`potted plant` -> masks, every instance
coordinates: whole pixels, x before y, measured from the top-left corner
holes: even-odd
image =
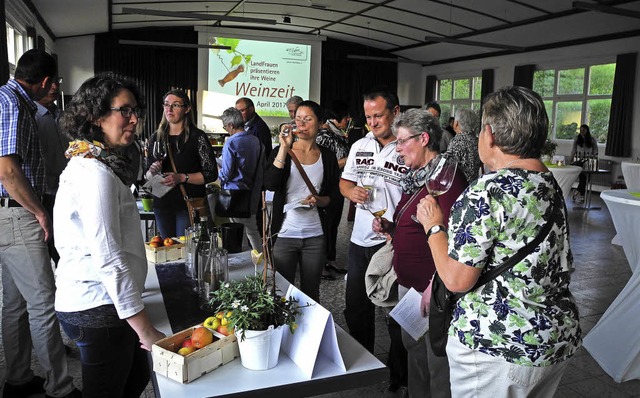
[[[270,219],[267,214],[264,195],[263,191],[263,239],[264,269],[262,275],[250,275],[241,280],[224,282],[219,289],[211,293],[211,305],[219,312],[224,312],[229,329],[235,329],[235,333],[238,339],[241,360],[244,367],[254,370],[266,370],[277,365],[283,330],[287,328],[292,334],[297,327],[296,319],[301,313],[299,302],[296,298],[283,296],[275,284],[275,269],[273,265],[271,254],[271,246]]]
[[[541,160],[545,163],[550,163],[555,153],[557,147],[557,143],[554,142],[549,139],[547,139],[544,144],[541,151]]]

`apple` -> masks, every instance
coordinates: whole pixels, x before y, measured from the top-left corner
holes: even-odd
[[[165,238],[163,242],[165,246],[171,246],[175,243],[172,238]]]
[[[190,337],[184,340],[182,344],[182,347],[192,347],[193,345],[193,343]]]
[[[213,333],[204,327],[197,327],[192,333],[191,339],[194,347],[198,348],[198,349],[203,347],[213,342]]]
[[[217,332],[222,334],[226,336],[228,336],[233,333],[233,330],[230,330],[228,326],[226,325],[220,325],[216,330]]]
[[[163,240],[161,236],[157,235],[152,238],[151,237],[150,243],[154,243],[154,242],[158,244],[158,246],[162,246],[163,242]]]
[[[178,354],[183,355],[181,356],[186,356],[194,352],[196,349],[196,348],[192,346],[190,347],[183,347],[178,350]]]
[[[215,316],[211,316],[206,319],[203,323],[204,326],[212,330],[217,330],[217,329],[220,325],[220,319],[219,319]]]

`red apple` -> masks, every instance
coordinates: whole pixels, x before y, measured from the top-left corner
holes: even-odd
[[[189,337],[184,340],[182,344],[182,347],[192,347],[193,345],[191,338]]]

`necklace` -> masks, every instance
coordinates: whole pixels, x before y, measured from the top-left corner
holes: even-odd
[[[518,158],[508,162],[504,167],[503,165],[502,169],[506,169],[513,164],[525,159],[519,158]]]

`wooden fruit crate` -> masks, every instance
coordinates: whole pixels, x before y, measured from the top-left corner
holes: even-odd
[[[152,346],[153,370],[157,373],[182,383],[188,383],[213,370],[239,357],[239,350],[236,335],[225,336],[217,332],[213,332],[215,340],[210,344],[186,356],[181,355],[177,353],[183,341],[192,334],[192,331],[202,325],[196,325],[159,341]]]
[[[159,263],[171,261],[175,261],[180,259],[185,258],[186,254],[185,244],[181,243],[174,243],[173,245],[169,246],[152,247],[147,243],[145,243],[146,255],[147,260],[155,263]]]

